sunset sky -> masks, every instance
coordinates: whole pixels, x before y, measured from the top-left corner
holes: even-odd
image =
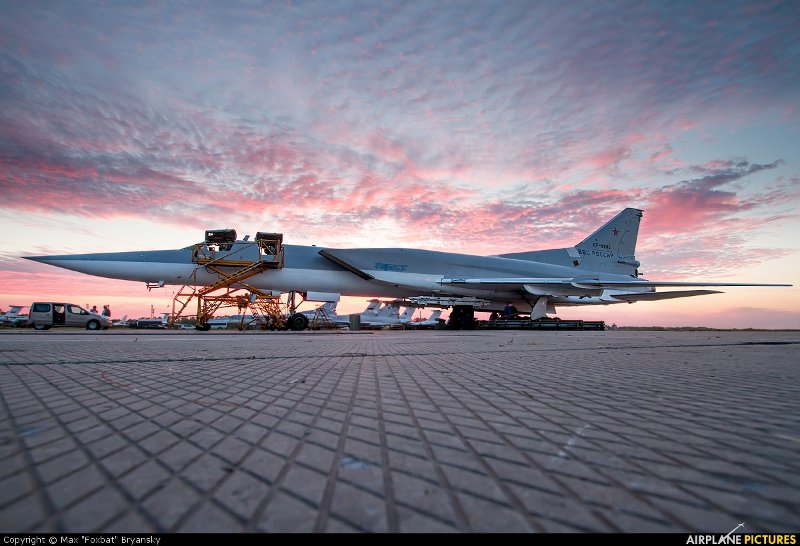
[[[574,245],[626,206],[644,209],[636,255],[647,279],[793,283],[793,288],[739,288],[720,295],[629,305],[559,310],[559,317],[596,319],[623,325],[800,328],[800,1],[761,2],[411,1],[188,2],[0,1],[0,308],[51,298],[92,305],[110,304],[115,318],[168,311],[175,287],[148,292],[143,284],[100,279],[24,260],[19,256],[183,247],[201,240],[206,228],[235,228],[241,236],[259,231],[282,232],[287,243],[339,247],[403,246],[484,255]],[[343,301],[340,313],[363,309],[364,298]]]

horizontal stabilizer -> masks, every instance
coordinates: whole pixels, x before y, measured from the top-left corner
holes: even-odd
[[[627,294],[613,295],[612,297],[615,299],[631,302],[638,301],[652,301],[704,295],[723,293],[722,292],[713,290],[690,290],[688,291],[683,291],[655,292],[636,294]]]

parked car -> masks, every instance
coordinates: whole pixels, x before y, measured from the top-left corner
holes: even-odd
[[[46,330],[54,326],[64,326],[81,327],[91,330],[108,329],[112,324],[110,318],[91,312],[76,304],[53,302],[35,302],[31,304],[27,324],[38,330]]]

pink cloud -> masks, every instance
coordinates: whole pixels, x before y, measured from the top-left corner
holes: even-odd
[[[725,185],[759,171],[774,169],[780,162],[776,162],[766,165],[752,164],[745,161],[734,164],[730,162],[711,162],[704,166],[699,167],[700,171],[708,174],[702,178],[683,182],[650,191],[644,195],[648,210],[655,219],[650,222],[649,229],[663,233],[679,233],[692,232],[705,227],[717,225],[733,216],[749,212],[770,202],[788,201],[796,197],[796,193],[780,190],[766,193],[754,198],[745,199],[741,197],[732,189],[720,189]]]
[[[586,159],[583,163],[592,169],[603,170],[613,170],[619,168],[620,163],[631,156],[631,149],[627,146],[621,146],[613,149],[608,150],[592,155]]]
[[[368,142],[370,150],[377,155],[391,161],[402,162],[408,161],[408,156],[404,147],[400,142],[391,140],[383,133],[375,131],[370,136]]]

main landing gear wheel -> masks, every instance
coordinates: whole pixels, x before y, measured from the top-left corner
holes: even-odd
[[[455,329],[460,329],[464,330],[469,329],[475,329],[477,325],[474,316],[474,308],[471,306],[464,306],[456,305],[451,312],[448,322],[448,327]]]
[[[288,328],[294,331],[301,331],[307,328],[309,323],[308,319],[304,314],[296,313],[287,319],[287,324]]]

